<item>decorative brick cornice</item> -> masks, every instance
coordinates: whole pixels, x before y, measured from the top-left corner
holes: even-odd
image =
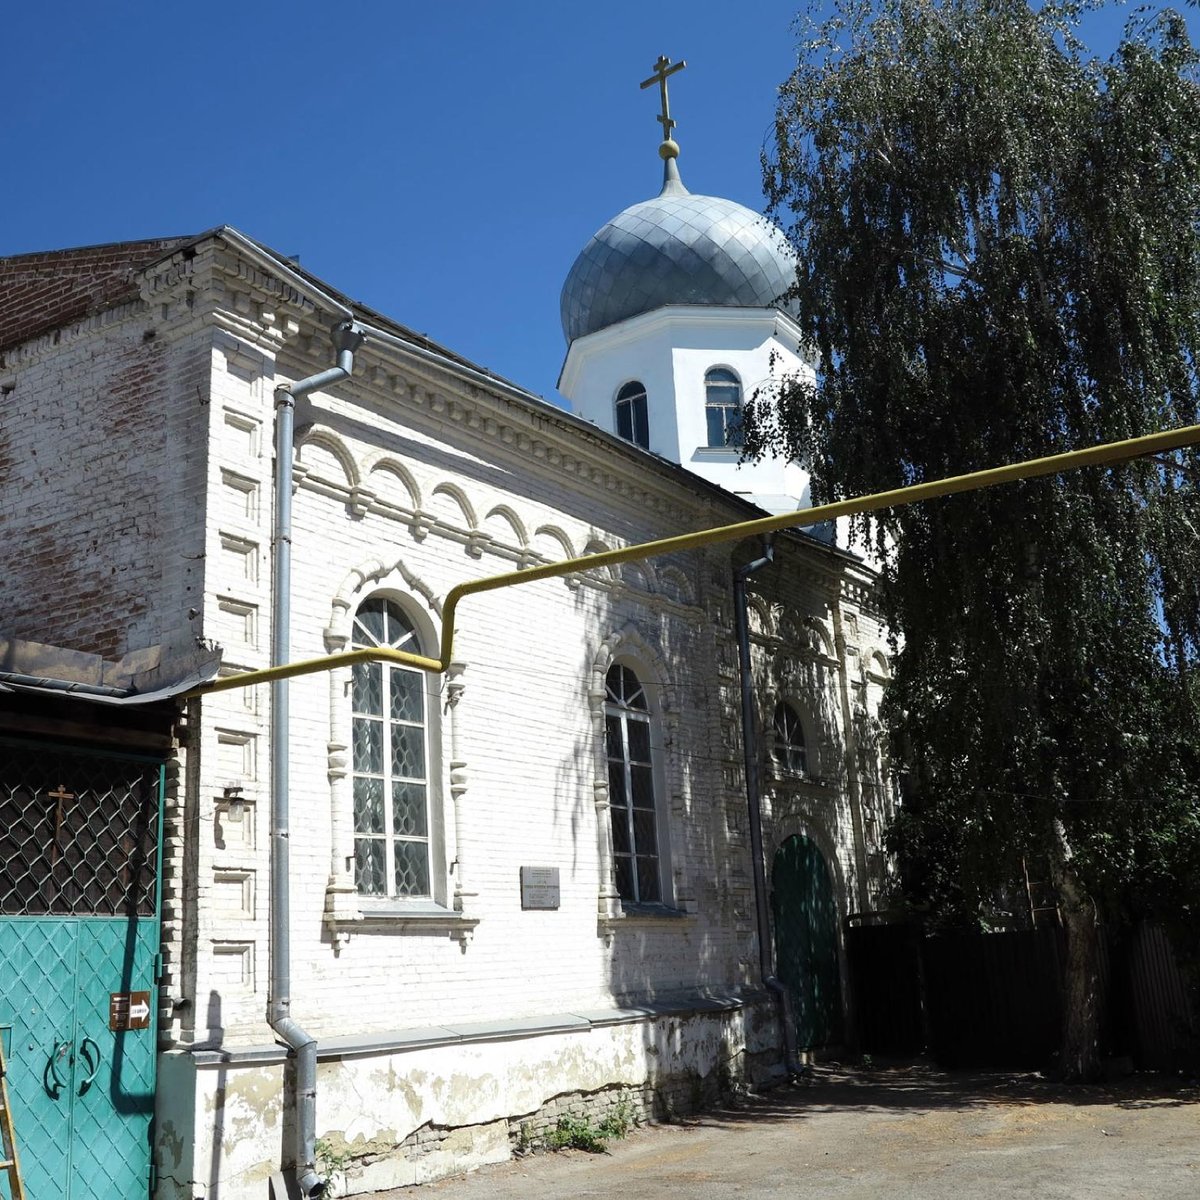
[[[368,340],[358,353],[353,384],[356,393],[386,412],[395,410],[399,424],[442,439],[451,425],[477,453],[493,461],[507,457],[514,466],[533,462],[559,485],[612,504],[615,499],[638,515],[652,514],[664,530],[685,531],[747,518],[745,508],[731,496],[725,505],[718,491],[682,468],[656,461],[552,406],[522,401],[504,390],[458,377],[452,359],[443,368],[416,347],[410,355],[401,345]],[[332,321],[311,300],[242,258],[234,247],[223,243],[213,260],[223,276],[226,320],[243,311],[249,321],[271,321],[271,329],[283,331],[284,373],[299,377],[330,365],[327,323]],[[810,557],[813,571],[832,580],[844,573],[845,565],[815,551]],[[354,510],[364,515],[376,510],[368,487],[353,500]],[[471,530],[442,530],[462,537],[475,556],[486,550]],[[762,313],[748,313],[746,320],[762,320]]]
[[[507,449],[522,459],[542,463],[574,485],[605,496],[620,495],[641,511],[652,511],[668,522],[695,528],[698,513],[713,503],[706,484],[639,454],[637,464],[625,460],[630,451],[552,405],[523,404],[514,397],[455,376],[452,360],[443,369],[423,356],[407,355],[401,347],[368,340],[360,351],[353,384],[383,407],[399,404],[405,409],[404,424],[431,421],[433,426],[451,424],[476,437],[480,447],[492,454]],[[298,377],[329,365],[327,322],[309,299],[240,258],[232,247],[223,247],[215,261],[223,276],[226,313],[233,314],[259,303],[279,327],[286,308],[299,328],[298,335],[286,340],[303,361],[294,366]],[[680,494],[692,485],[697,489],[696,504],[688,504]]]

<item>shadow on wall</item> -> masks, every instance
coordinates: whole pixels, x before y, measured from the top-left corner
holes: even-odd
[[[639,713],[635,699],[626,714],[611,696],[604,702],[597,774],[608,793],[608,823],[616,885],[624,915],[607,924],[610,988],[617,1004],[636,1005],[706,994],[726,996],[754,986],[753,894],[746,845],[745,801],[741,783],[736,664],[731,633],[715,635],[706,620],[680,620],[667,610],[620,601],[612,609],[611,626],[625,635],[613,645],[611,663],[631,670],[647,694],[646,712]],[[662,884],[645,899],[641,879],[653,870]],[[640,725],[649,726],[649,762],[638,745]],[[693,574],[710,564],[695,557],[688,564]],[[729,623],[733,611],[725,604],[719,617]]]

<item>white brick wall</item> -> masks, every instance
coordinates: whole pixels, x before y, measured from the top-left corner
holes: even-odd
[[[727,546],[586,577],[544,581],[464,601],[454,656],[464,664],[456,706],[447,679],[431,676],[436,897],[469,921],[346,920],[346,896],[329,900],[328,883],[345,869],[332,849],[352,850],[346,759],[349,725],[345,672],[301,677],[291,683],[292,1013],[320,1039],[382,1035],[398,1029],[602,1009],[703,992],[727,994],[758,985]],[[15,382],[2,432],[9,479],[0,514],[10,540],[26,548],[9,577],[6,633],[115,655],[156,643],[182,648],[201,636],[221,643],[227,671],[265,666],[269,658],[273,387],[330,365],[323,320],[286,302],[245,264],[227,272],[212,248],[154,281],[151,298],[8,355],[5,378]],[[304,405],[295,498],[292,658],[318,657],[345,640],[354,606],[378,588],[400,597],[430,634],[440,633],[440,602],[453,584],[531,563],[745,518],[745,511],[557,417],[472,388],[432,366],[367,343],[352,379]],[[269,697],[264,686],[194,701],[168,795],[164,931],[171,1016],[161,1030],[170,1046],[220,1045],[233,1052],[274,1040],[265,1022],[269,932]],[[857,706],[877,707],[884,667],[882,629],[860,606],[860,572],[825,551],[781,542],[777,565],[755,579],[754,654],[766,730],[779,697],[802,713],[819,782],[765,777],[767,854],[791,833],[808,832],[828,854],[841,914],[874,904],[878,890],[877,846],[855,843],[863,809],[860,757],[846,754]],[[604,867],[603,752],[596,685],[615,653],[632,663],[653,694],[675,917],[616,917]],[[219,1101],[200,1087],[173,1117],[169,1136],[206,1147]],[[562,899],[558,911],[521,911],[520,866],[558,867]],[[261,1164],[277,1152],[277,1128],[257,1147],[242,1129],[244,1155]],[[581,1082],[546,1079],[540,1102]],[[343,906],[335,928],[324,919],[330,902]]]
[[[617,580],[550,580],[466,600],[460,613],[455,656],[466,664],[457,711],[433,721],[441,742],[433,775],[441,839],[435,858],[436,894],[452,904],[456,861],[466,873],[467,915],[480,920],[468,940],[380,921],[339,924],[340,945],[323,924],[332,845],[329,742],[348,740],[346,715],[331,725],[345,680],[319,673],[292,683],[293,1012],[319,1036],[540,1013],[701,988],[723,990],[752,983],[756,970],[727,552],[677,556],[672,580],[659,561]],[[410,365],[404,376],[374,365],[367,347],[352,382],[314,398],[305,418],[316,420],[298,454],[293,561],[293,658],[319,657],[360,600],[379,588],[400,596],[440,634],[439,599],[458,581],[508,571],[525,555],[564,556],[551,528],[578,554],[589,544],[648,540],[723,519],[680,486],[670,515],[650,510],[643,497],[583,476],[587,459],[568,469],[520,442],[543,418],[511,413],[507,434],[457,384]],[[210,992],[220,995],[220,1028],[233,1041],[270,1041],[265,1025],[268,805],[266,699],[230,692],[203,701],[196,1015]],[[839,579],[822,552],[785,547],[767,584],[775,624],[759,638],[766,728],[776,695],[794,701],[811,728],[823,783],[767,787],[769,833],[777,839],[812,825],[829,852],[843,912],[863,907],[847,783],[833,618]],[[597,922],[600,868],[594,782],[600,772],[589,688],[606,639],[631,652],[645,681],[662,685],[661,741],[674,893],[686,918]],[[232,371],[214,357],[214,419],[205,622],[239,668],[264,663],[269,639],[270,359]],[[559,867],[562,906],[555,912],[522,912],[518,871],[522,864]],[[259,900],[253,916],[220,900],[217,881],[232,872],[253,875]],[[449,779],[450,719],[458,723],[463,841],[458,845]],[[226,804],[213,802],[229,784],[239,785],[244,833],[227,834]],[[281,373],[292,379],[326,366],[320,344]],[[230,945],[256,966],[230,983]],[[431,678],[430,712],[445,708],[445,682]],[[863,649],[878,644],[878,628],[864,617]],[[808,614],[823,633],[811,643],[798,614]],[[606,447],[610,470],[629,469]],[[669,598],[683,584],[689,604]],[[252,483],[260,500],[246,507]]]

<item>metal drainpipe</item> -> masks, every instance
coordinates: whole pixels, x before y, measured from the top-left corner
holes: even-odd
[[[289,680],[284,678],[271,683],[271,819],[270,976],[267,1015],[269,1025],[294,1055],[295,1181],[304,1197],[321,1196],[325,1189],[315,1165],[316,1069],[316,1040],[291,1017],[289,782]],[[332,334],[338,365],[290,385],[281,385],[275,389],[275,514],[272,556],[271,666],[285,665],[290,658],[291,527],[295,401],[321,388],[348,378],[353,370],[353,356],[365,337],[354,321],[343,321],[334,327]]]
[[[761,819],[761,795],[758,765],[758,745],[747,611],[746,578],[774,561],[774,548],[769,539],[764,539],[762,557],[735,569],[733,575],[736,632],[738,644],[743,748],[760,967],[762,984],[775,995],[784,1042],[784,1066],[790,1077],[800,1077],[806,1069],[799,1063],[790,999],[786,988],[775,975],[768,908]]]

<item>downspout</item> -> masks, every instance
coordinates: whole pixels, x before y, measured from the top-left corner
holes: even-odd
[[[784,1066],[790,1078],[800,1077],[805,1069],[799,1062],[789,994],[774,972],[762,832],[758,744],[747,610],[746,578],[774,561],[774,547],[768,538],[764,538],[762,557],[735,569],[733,573],[733,583],[741,694],[741,715],[744,764],[761,980],[763,984],[775,997],[784,1044]]]
[[[271,786],[270,975],[267,1022],[293,1055],[294,1155],[295,1181],[303,1197],[322,1196],[325,1187],[315,1167],[316,1040],[291,1017],[289,777],[289,678],[271,681]],[[332,334],[338,365],[303,380],[275,388],[275,514],[272,550],[271,666],[282,666],[290,661],[290,622],[292,506],[295,401],[313,392],[351,376],[354,355],[365,337],[354,322],[346,320],[334,327]]]

